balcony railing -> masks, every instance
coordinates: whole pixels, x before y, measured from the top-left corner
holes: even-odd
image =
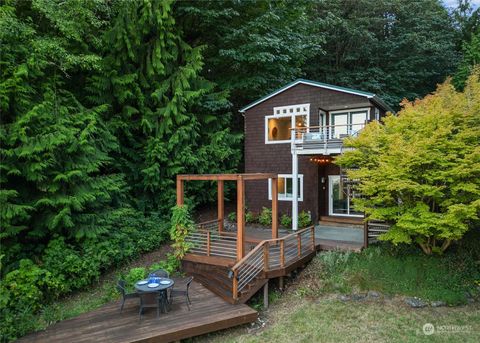
[[[359,124],[327,125],[321,126],[300,127],[292,128],[292,149],[301,150],[307,152],[316,150],[315,153],[325,153],[325,154],[338,152],[339,153],[343,146],[343,139],[352,136],[357,136],[360,131],[365,127],[365,123],[361,123]]]

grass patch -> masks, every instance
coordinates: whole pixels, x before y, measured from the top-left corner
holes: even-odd
[[[253,335],[248,333],[243,329],[234,329],[218,334],[206,336],[192,340],[198,342],[344,342],[466,342],[478,342],[480,338],[480,310],[471,305],[457,308],[429,308],[414,310],[395,302],[350,302],[346,303],[327,297],[322,297],[314,302],[296,296],[292,296],[270,310],[271,315],[268,320],[267,328]],[[423,332],[423,326],[427,323],[431,323],[438,329],[432,336],[426,336]],[[438,332],[442,326],[452,326],[458,328],[463,332]]]

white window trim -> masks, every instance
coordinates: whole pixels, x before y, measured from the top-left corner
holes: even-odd
[[[303,174],[298,174],[298,177],[300,181],[300,186],[298,191],[299,193],[298,201],[303,201]],[[272,201],[272,186],[271,188],[272,183],[272,179],[269,179],[268,186],[268,199]],[[278,194],[278,200],[281,201],[292,201],[293,197],[289,198],[289,197],[282,196],[280,192]],[[278,178],[293,178],[293,174],[278,174]]]
[[[295,127],[295,116],[306,115],[307,119],[307,127],[310,123],[310,103],[306,104],[298,104],[285,106],[273,107],[273,115],[269,115],[265,116],[264,134],[265,136],[265,144],[278,144],[291,143],[291,139],[287,140],[276,140],[270,141],[268,138],[268,120],[272,118],[278,118],[291,117],[291,128]],[[290,113],[289,110],[292,109],[296,109],[298,107],[305,107],[307,112],[301,112],[297,114],[297,112]],[[284,109],[288,112],[286,113],[282,113]],[[277,110],[281,112],[276,115]]]
[[[332,120],[332,116],[335,114],[342,113],[346,113],[350,114],[352,112],[360,112],[365,111],[366,113],[366,120],[368,120],[370,116],[370,112],[371,108],[370,107],[366,108],[357,108],[340,110],[330,111],[329,114],[329,122],[331,126]]]

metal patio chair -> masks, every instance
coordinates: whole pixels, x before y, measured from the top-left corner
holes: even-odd
[[[126,291],[125,284],[126,286],[126,281],[122,280],[118,280],[116,287],[119,292],[121,293],[122,297],[122,303],[120,308],[120,312],[122,312],[126,300],[128,299],[139,298],[139,293],[136,292],[132,293],[127,293]]]
[[[173,298],[176,297],[180,296],[184,296],[185,298],[188,310],[190,311],[190,307],[191,301],[189,295],[189,289],[190,285],[193,280],[193,277],[189,277],[191,278],[188,278],[184,289],[180,290],[172,289],[170,292],[169,298],[171,299],[169,301],[170,307],[173,302]]]

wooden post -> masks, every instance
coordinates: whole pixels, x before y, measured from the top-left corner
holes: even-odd
[[[297,241],[298,257],[302,256],[301,255],[301,247],[302,249],[301,240],[301,236],[299,235],[297,235]]]
[[[177,200],[177,206],[182,206],[184,203],[184,181],[177,176],[176,184]]]
[[[237,261],[239,261],[243,258],[244,254],[244,233],[245,215],[244,211],[245,207],[244,181],[242,177],[237,178]]]
[[[267,281],[264,286],[263,289],[263,294],[264,300],[263,298],[264,306],[264,310],[268,309],[269,304],[268,293],[269,293],[268,288],[268,278]]]
[[[233,278],[233,282],[232,291],[233,297],[236,301],[238,298],[238,272],[236,269],[234,272]]]
[[[280,241],[280,264],[282,268],[284,267],[285,263],[285,257],[284,250],[285,246],[284,243],[285,243],[283,239],[281,240]]]
[[[281,276],[279,278],[279,288],[282,292],[284,289],[284,278],[285,277]]]
[[[364,248],[367,248],[368,246],[368,222],[366,219],[364,222]]]
[[[273,178],[271,179],[272,185],[271,183],[272,203],[272,239],[277,239],[278,237],[278,182],[277,178]]]
[[[315,251],[315,245],[316,247],[315,238],[315,228],[313,225],[310,229],[311,231],[312,247],[312,251]]]
[[[217,185],[217,203],[218,201],[217,207],[218,227],[218,231],[221,233],[223,231],[224,219],[224,181],[222,180],[218,180]]]
[[[269,269],[269,245],[268,241],[264,244],[263,248],[264,260],[264,270],[266,273]]]
[[[209,229],[207,232],[207,256],[210,256],[211,244],[211,233]]]

